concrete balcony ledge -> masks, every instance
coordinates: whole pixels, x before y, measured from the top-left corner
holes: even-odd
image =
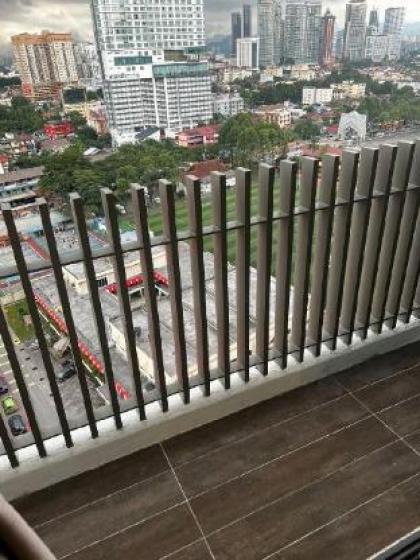
[[[147,421],[139,422],[137,409],[122,414],[124,429],[117,431],[112,417],[98,422],[99,438],[92,441],[88,427],[73,431],[74,447],[70,449],[66,448],[62,437],[58,436],[45,442],[48,455],[45,459],[39,459],[35,445],[16,452],[20,462],[19,468],[12,469],[5,456],[0,458],[1,491],[7,499],[12,500],[45,488],[128,455],[196,428],[228,416],[259,403],[365,362],[373,357],[393,351],[420,340],[420,321],[414,320],[410,325],[401,324],[393,331],[386,329],[379,335],[370,332],[366,341],[360,341],[356,336],[351,347],[339,342],[338,349],[333,353],[324,346],[320,358],[314,358],[308,351],[304,363],[298,363],[291,358],[287,370],[281,370],[274,361],[269,364],[269,375],[265,378],[255,369],[250,372],[250,382],[246,385],[237,373],[232,376],[232,388],[227,392],[218,380],[212,382],[210,397],[204,397],[199,386],[191,391],[191,403],[186,406],[179,395],[169,396],[169,412],[163,415],[158,402],[146,406]]]

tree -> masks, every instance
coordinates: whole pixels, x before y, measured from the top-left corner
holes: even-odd
[[[11,107],[4,106],[0,106],[0,135],[8,132],[21,133],[25,132],[30,133],[34,132],[42,128],[44,120],[40,111],[35,109],[27,99],[23,97],[15,97],[12,101]]]
[[[294,125],[294,132],[297,138],[305,140],[312,140],[317,137],[320,136],[321,132],[320,127],[311,121],[306,119],[301,119]]]
[[[76,111],[72,111],[68,113],[68,116],[75,129],[77,130],[80,128],[85,127],[87,123],[85,118],[80,112]]]

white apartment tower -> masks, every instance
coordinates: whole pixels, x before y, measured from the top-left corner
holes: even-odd
[[[366,25],[367,7],[366,0],[351,0],[346,6],[345,26],[343,44],[343,60],[347,60],[351,62],[359,61],[364,59],[365,55],[366,32],[367,30]]]
[[[321,0],[288,0],[286,4],[285,29],[286,58],[292,60],[295,64],[310,63],[318,63],[321,45],[322,15],[322,7]]]
[[[284,23],[282,17],[282,4],[281,0],[258,0],[258,36],[260,40],[260,67],[268,67],[278,65],[281,63],[283,56]]]
[[[205,47],[203,0],[91,0],[96,42],[102,71],[105,98],[110,128],[114,139],[132,141],[136,133],[146,127],[155,126],[166,130],[169,135],[202,122],[208,122],[212,117],[211,85],[208,64],[199,60],[199,53]]]

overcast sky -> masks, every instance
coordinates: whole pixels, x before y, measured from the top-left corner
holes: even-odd
[[[56,31],[73,31],[78,37],[92,39],[92,34],[89,4],[89,0],[0,0],[0,48],[8,44],[11,35],[20,32],[36,32],[45,29]],[[209,34],[229,32],[229,13],[241,6],[243,0],[205,0],[206,10],[206,27]],[[372,5],[377,6],[380,10],[390,6],[403,5],[407,6],[407,21],[420,21],[420,0],[373,0]],[[324,9],[328,7],[337,15],[339,24],[341,28],[344,11],[345,0],[323,0]],[[258,0],[247,0],[256,6]]]

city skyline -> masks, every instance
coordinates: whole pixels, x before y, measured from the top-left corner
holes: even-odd
[[[17,33],[26,32],[32,33],[44,30],[57,31],[65,30],[73,33],[77,39],[93,40],[93,30],[89,6],[89,0],[61,0],[59,4],[53,0],[0,0],[0,10],[2,14],[2,30],[0,34],[0,50],[10,49],[10,36]],[[230,18],[226,16],[232,11],[240,9],[243,4],[243,0],[205,0],[206,24],[206,30],[209,35],[230,32]],[[330,8],[337,17],[338,27],[343,27],[346,0],[329,0],[323,2],[323,9]],[[406,22],[420,21],[420,6],[416,0],[407,0],[404,4],[407,9]],[[368,2],[369,9],[374,6],[378,8],[382,18],[385,8],[402,5],[400,1],[386,0],[376,0],[376,2]],[[253,33],[256,34],[256,14],[254,14],[254,26]],[[255,12],[257,0],[250,0]]]

